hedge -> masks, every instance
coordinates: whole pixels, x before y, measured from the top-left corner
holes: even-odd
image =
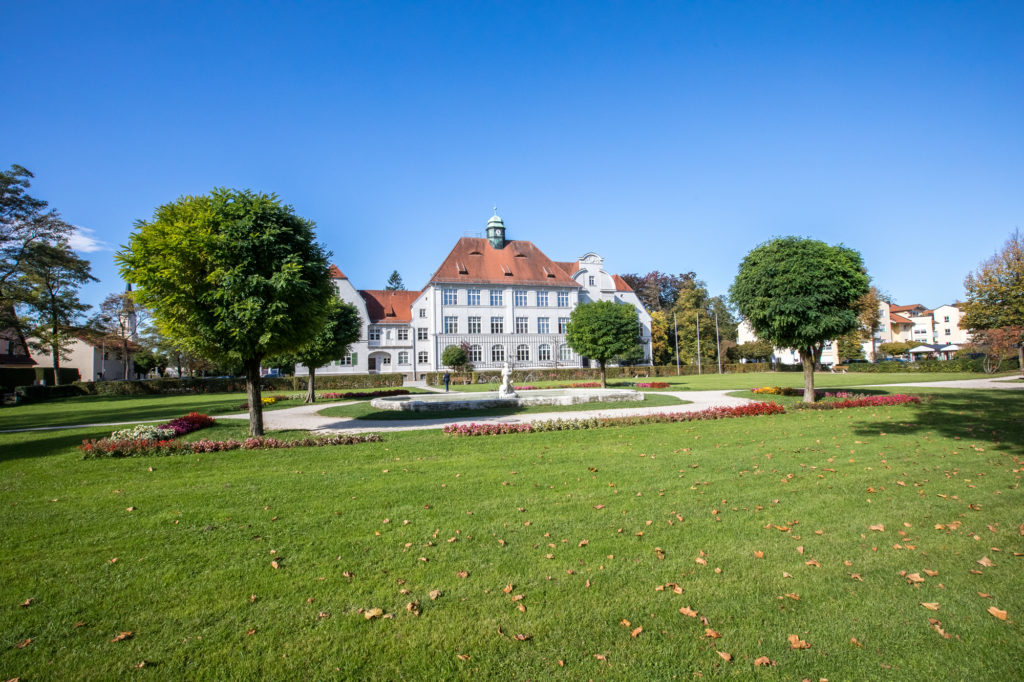
[[[513,383],[550,380],[559,381],[588,380],[599,380],[601,376],[600,368],[538,368],[538,369],[511,370]],[[673,365],[667,366],[637,366],[607,367],[607,378],[643,378],[677,376],[677,368]],[[486,370],[467,372],[451,372],[451,380],[453,384],[501,383],[501,370]],[[723,365],[723,373],[746,373],[771,371],[771,366],[766,363],[738,363]],[[425,374],[425,380],[428,385],[443,385],[443,371]],[[697,366],[684,365],[679,367],[679,375],[698,375]],[[705,366],[703,370],[703,374],[716,374],[718,364]]]
[[[15,404],[26,404],[40,402],[56,398],[74,397],[76,396],[85,395],[85,391],[77,384],[68,384],[70,385],[52,386],[34,385],[20,386],[14,387],[15,400]]]
[[[0,389],[4,392],[13,392],[17,386],[29,386],[44,381],[49,386],[55,385],[53,367],[26,367],[24,368],[0,368]],[[60,368],[61,385],[72,384],[80,379],[80,374],[78,368]]]
[[[886,361],[874,363],[852,363],[847,366],[847,372],[868,373],[886,373],[899,372],[922,373],[955,372],[974,372],[983,373],[984,358],[956,358],[949,360],[923,360],[915,362],[905,362]],[[1005,359],[1000,367],[1000,371],[1018,369],[1019,363],[1017,358]]]
[[[246,391],[245,379],[239,378],[162,378],[153,380],[81,382],[75,383],[85,392],[92,395],[196,394],[234,392],[242,393]],[[404,378],[401,374],[377,374],[373,375],[332,375],[316,377],[316,389],[371,388],[401,386]],[[308,377],[266,377],[261,382],[263,390],[276,391],[305,390],[308,382]]]

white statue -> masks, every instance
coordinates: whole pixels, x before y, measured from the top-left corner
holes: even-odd
[[[515,398],[519,396],[514,390],[512,382],[511,372],[507,360],[504,364],[501,375],[502,379],[498,393],[498,398]]]

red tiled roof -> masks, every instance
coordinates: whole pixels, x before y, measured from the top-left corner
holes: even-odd
[[[579,261],[563,262],[555,261],[555,265],[561,268],[570,277],[580,270],[580,265]]]
[[[622,277],[616,274],[617,275],[612,275],[612,277],[616,287],[616,291],[632,292],[633,290],[625,281]]]
[[[913,324],[912,320],[898,314],[892,313],[890,315],[890,322],[893,324]]]
[[[348,279],[340,270],[335,264],[331,264],[329,268],[328,273],[331,279]]]
[[[913,304],[909,305],[894,305],[890,306],[890,312],[904,312],[916,309],[923,309],[923,306],[920,304]]]
[[[552,261],[531,242],[520,240],[508,240],[503,249],[495,249],[487,239],[462,237],[429,281],[433,283],[478,283],[523,284],[575,287],[580,287],[559,265]]]
[[[377,323],[409,323],[412,319],[411,306],[421,293],[421,291],[358,290],[365,301],[370,322]]]

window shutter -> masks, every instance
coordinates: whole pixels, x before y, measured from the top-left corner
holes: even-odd
[[[352,360],[352,365],[354,366],[358,364],[357,355],[356,351],[351,354]]]

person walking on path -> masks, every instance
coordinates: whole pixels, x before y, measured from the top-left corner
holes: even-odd
[[[449,392],[449,386],[451,378],[450,374],[447,370],[443,376],[443,381],[445,388],[445,392]]]

